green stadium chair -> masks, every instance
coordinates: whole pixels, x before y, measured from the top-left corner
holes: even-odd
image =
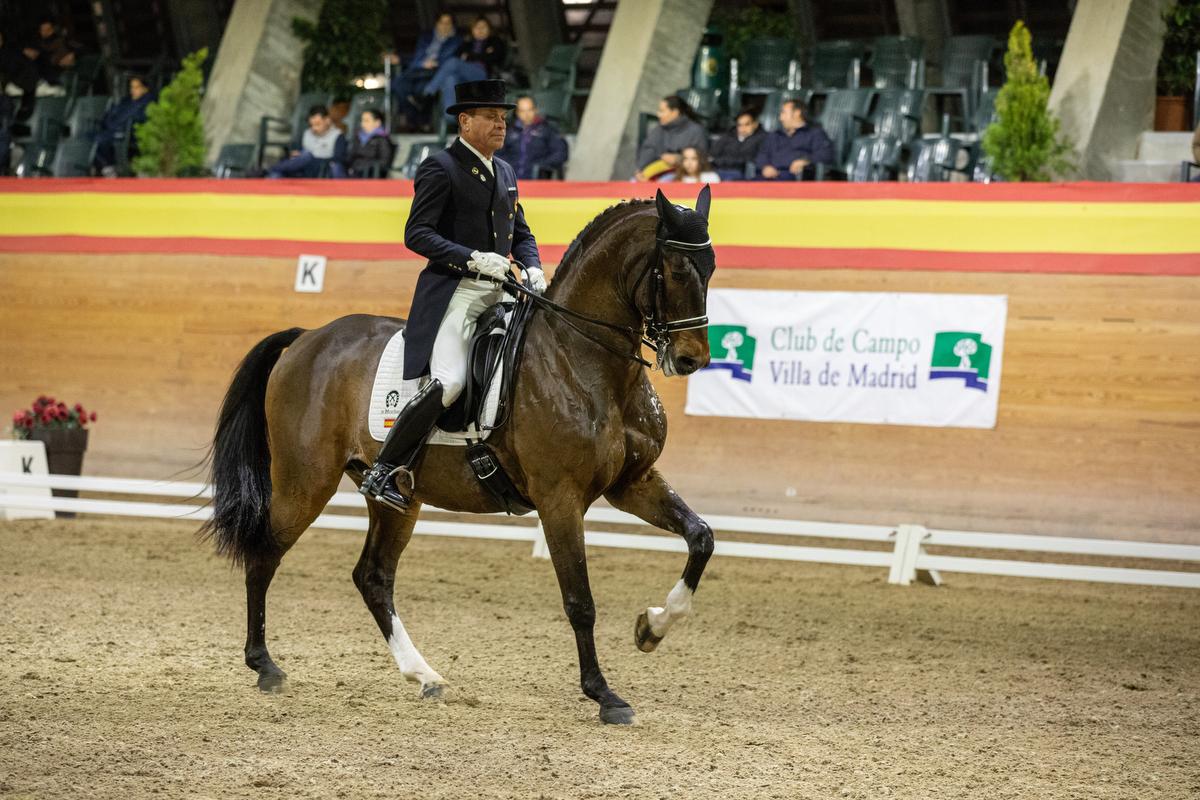
[[[972,114],[980,92],[987,87],[990,61],[999,48],[999,42],[990,36],[955,36],[948,39],[943,48],[940,70],[941,76],[938,86],[927,89],[927,93],[940,101],[945,97],[958,98],[960,115],[965,119]]]
[[[902,144],[897,138],[889,136],[866,136],[856,138],[852,143],[845,165],[846,180],[854,182],[875,182],[893,180],[898,176]]]
[[[968,180],[973,173],[977,156],[977,147],[970,143],[948,136],[938,136],[916,140],[910,144],[912,154],[905,172],[909,182],[944,182],[952,180],[956,174]]]
[[[13,143],[20,146],[41,145],[53,146],[61,137],[65,121],[68,98],[64,96],[37,97],[32,113],[25,124],[27,131],[26,135],[14,137]]]
[[[872,51],[868,63],[872,73],[873,85],[877,88],[924,88],[924,42],[918,38],[898,36],[877,37],[872,44]]]
[[[572,131],[576,128],[574,119],[571,94],[563,89],[542,89],[531,92],[535,104],[542,115],[553,123],[563,132]]]
[[[816,89],[859,88],[861,67],[866,55],[866,49],[863,43],[851,40],[832,40],[817,43],[812,51],[810,70],[804,84]]]
[[[833,143],[835,165],[844,163],[852,141],[859,137],[863,124],[868,122],[867,115],[875,90],[871,89],[843,89],[830,92],[817,119]]]
[[[560,89],[572,94],[576,93],[577,66],[581,51],[581,44],[557,44],[552,47],[545,61],[533,80],[533,90]]]
[[[106,95],[81,96],[74,100],[66,122],[71,137],[87,137],[97,132],[106,112],[111,104],[111,98]]]
[[[409,148],[407,156],[399,170],[401,176],[410,180],[414,178],[420,165],[425,159],[444,148],[444,141],[432,140],[414,141]],[[395,166],[392,172],[396,172]]]
[[[921,114],[924,97],[924,90],[904,89],[883,89],[876,93],[877,98],[874,109],[868,118],[873,127],[873,133],[877,136],[888,136],[897,138],[902,142],[911,141],[920,132]]]
[[[51,145],[35,143],[31,143],[25,147],[15,172],[16,176],[25,178],[47,176],[52,175],[52,164],[54,156],[55,145]]]
[[[718,128],[723,120],[723,106],[724,93],[722,89],[718,88],[703,89],[699,88],[686,88],[678,90],[676,94],[688,104],[704,122],[710,130]]]
[[[55,177],[86,177],[91,175],[91,168],[95,151],[95,143],[88,137],[73,137],[62,139],[57,143],[49,171]]]
[[[213,176],[224,179],[238,177],[246,177],[256,164],[256,145],[247,143],[223,144],[213,169]]]
[[[741,109],[743,94],[763,94],[778,90],[795,90],[800,88],[801,71],[794,41],[787,39],[764,37],[747,42],[743,58],[730,60],[730,73],[729,108]]]

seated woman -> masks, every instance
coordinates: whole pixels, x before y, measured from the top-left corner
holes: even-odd
[[[146,80],[135,74],[128,79],[128,96],[107,111],[92,136],[96,146],[93,163],[94,170],[106,177],[115,177],[117,173],[117,148],[123,141],[125,137],[129,137],[128,148],[129,158],[137,154],[136,125],[145,122],[147,107],[157,99],[157,93],[151,91]]]
[[[673,171],[664,176],[661,180],[666,181],[684,183],[719,183],[721,179],[719,174],[714,170],[706,154],[694,147],[684,147],[680,155],[680,161]]]
[[[431,99],[441,94],[443,112],[454,102],[454,86],[460,83],[483,80],[497,77],[507,58],[507,44],[500,38],[492,35],[492,29],[487,17],[479,16],[472,25],[470,37],[460,45],[455,58],[449,59],[439,66],[436,72],[424,89],[424,94]]]
[[[386,178],[392,162],[393,148],[385,125],[383,112],[375,108],[367,108],[361,114],[360,125],[349,146],[347,156],[350,177],[369,177]]]
[[[657,113],[659,124],[650,130],[638,151],[636,181],[658,180],[680,164],[680,155],[685,147],[694,147],[700,152],[708,153],[708,136],[704,128],[696,120],[694,111],[683,99],[675,94],[660,99]]]

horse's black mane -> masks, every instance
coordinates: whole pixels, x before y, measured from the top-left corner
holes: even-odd
[[[655,201],[651,199],[633,199],[620,202],[606,209],[595,217],[577,236],[568,247],[555,271],[555,277],[566,274],[566,270],[575,262],[577,253],[583,242],[593,231],[609,221],[619,212],[632,208],[638,208],[652,206]]]

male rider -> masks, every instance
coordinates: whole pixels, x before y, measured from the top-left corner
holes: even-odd
[[[405,246],[430,260],[419,277],[406,329],[403,378],[409,380],[428,374],[430,379],[399,414],[379,452],[376,463],[364,474],[360,492],[394,509],[405,510],[411,497],[413,479],[409,470],[440,414],[456,400],[465,386],[469,344],[478,314],[504,296],[497,283],[510,275],[510,258],[522,263],[530,287],[539,294],[547,287],[536,244],[519,205],[514,168],[493,155],[505,143],[506,112],[515,107],[506,101],[504,81],[485,80],[458,84],[455,88],[456,102],[446,110],[459,122],[459,138],[448,148],[432,155],[421,164],[414,180],[414,194],[405,232]]]

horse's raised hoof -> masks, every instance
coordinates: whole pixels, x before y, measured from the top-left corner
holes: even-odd
[[[629,706],[609,706],[607,707],[601,706],[599,714],[601,722],[605,724],[616,725],[631,725],[635,717],[635,712],[633,708]]]
[[[444,684],[437,683],[439,684],[430,684],[422,687],[421,692],[421,698],[424,699],[434,699],[432,700],[442,699],[444,692]]]
[[[638,649],[643,652],[653,652],[662,640],[662,637],[655,635],[652,631],[649,622],[647,612],[643,611],[637,619],[635,626],[635,643]]]
[[[287,686],[286,674],[281,672],[264,672],[260,673],[257,683],[259,690],[265,693],[276,694],[284,692]]]

